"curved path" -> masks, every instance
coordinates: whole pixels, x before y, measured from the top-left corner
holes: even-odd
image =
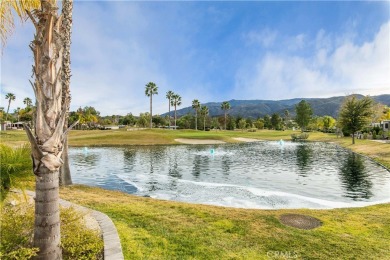
[[[96,220],[99,225],[103,237],[104,245],[104,260],[123,260],[124,258],[117,229],[111,219],[105,214],[101,212],[84,207],[62,199],[60,199],[60,204],[64,207],[72,207],[77,210],[89,215],[95,220]],[[35,192],[29,191],[25,191],[26,194],[31,197],[35,197]],[[15,191],[13,192],[22,193],[19,191]]]

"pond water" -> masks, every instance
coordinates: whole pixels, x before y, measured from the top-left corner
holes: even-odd
[[[136,195],[169,200],[233,207],[273,209],[282,208],[330,208],[364,206],[390,201],[390,172],[383,167],[369,159],[333,144],[325,143],[258,142],[239,144],[207,145],[141,146],[122,148],[113,147],[95,148],[71,148],[69,152],[73,182],[122,191]]]

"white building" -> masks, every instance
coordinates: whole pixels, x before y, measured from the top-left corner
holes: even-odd
[[[390,125],[390,120],[383,120],[382,122],[381,120],[380,126],[383,130],[384,131],[389,131]]]

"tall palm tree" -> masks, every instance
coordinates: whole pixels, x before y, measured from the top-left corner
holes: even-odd
[[[150,97],[150,128],[152,128],[152,97],[154,94],[158,94],[158,88],[155,83],[151,82],[149,82],[145,87],[145,95],[149,97]]]
[[[30,46],[34,54],[34,61],[33,72],[35,76],[35,82],[32,86],[34,90],[37,102],[34,129],[35,127],[35,137],[29,127],[25,126],[28,137],[32,147],[32,155],[34,164],[33,168],[36,179],[35,223],[34,234],[34,246],[39,248],[38,259],[60,259],[62,255],[60,244],[60,238],[58,193],[59,169],[61,162],[59,158],[64,151],[64,140],[70,128],[66,129],[65,119],[69,108],[70,101],[69,90],[64,92],[63,96],[58,96],[61,91],[61,84],[57,73],[61,68],[61,62],[65,59],[64,66],[66,72],[66,57],[62,57],[62,53],[67,53],[66,46],[66,39],[70,44],[70,23],[65,13],[62,22],[58,15],[55,0],[9,0],[0,2],[0,33],[2,45],[4,47],[7,37],[14,27],[12,10],[24,21],[27,14],[36,28],[35,38]],[[71,14],[72,0],[64,0],[62,10]],[[35,11],[30,13],[31,9]]]
[[[12,100],[13,102],[16,98],[14,94],[12,93],[7,93],[5,97],[5,98],[9,100],[8,102],[8,106],[6,114],[6,116],[5,120],[9,119],[8,118],[8,115],[11,102]]]
[[[197,114],[201,104],[200,104],[199,100],[196,99],[192,101],[192,108],[196,109],[195,110],[195,130],[198,130],[197,123]]]
[[[16,114],[17,118],[17,122],[19,122],[20,117],[20,113],[21,109],[22,108],[18,107],[14,110],[14,114]]]
[[[28,97],[26,97],[23,101],[23,102],[26,106],[26,108],[30,108],[32,105],[32,100]]]
[[[201,106],[200,112],[202,117],[203,115],[203,127],[205,132],[206,127],[205,129],[205,124],[206,118],[209,113],[209,108],[206,106]]]
[[[224,101],[221,105],[221,109],[224,110],[224,127],[226,131],[227,127],[226,125],[227,123],[227,112],[231,107],[229,102],[228,101]]]
[[[168,112],[169,121],[168,119],[169,124],[169,128],[170,130],[171,122],[170,110],[171,104],[171,100],[174,95],[174,92],[172,91],[168,91],[166,94],[166,98],[168,99],[169,103],[169,114]]]
[[[181,104],[181,96],[177,94],[174,94],[171,101],[171,105],[174,106],[174,116],[175,130],[176,128],[176,122],[177,116],[176,112],[177,110],[177,106],[180,106]]]
[[[62,101],[62,87],[61,78],[57,74],[62,70],[63,50],[63,44],[61,20],[58,15],[54,0],[42,0],[40,9],[28,14],[36,29],[34,39],[30,44],[34,57],[33,73],[36,81],[32,84],[36,98],[35,137],[29,127],[25,126],[26,131],[32,148],[33,166],[34,173],[37,177],[36,182],[35,217],[34,240],[34,246],[39,248],[38,259],[60,259],[62,255],[60,236],[59,197],[59,169],[62,164],[61,155],[63,151],[65,137],[67,133],[64,127],[70,100]]]
[[[62,83],[62,106],[65,106],[67,111],[64,126],[64,131],[66,131],[68,124],[69,112],[70,98],[71,100],[70,91],[70,81],[71,75],[70,56],[71,34],[72,26],[73,0],[63,0],[62,3],[62,34],[63,48],[62,71],[62,75],[61,79]],[[68,152],[68,140],[65,136],[63,152],[62,155],[63,164],[60,169],[60,180],[59,178],[60,185],[71,185],[72,182],[69,163]]]

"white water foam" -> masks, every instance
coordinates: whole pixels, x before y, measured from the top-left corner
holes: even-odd
[[[215,183],[207,182],[200,182],[180,179],[176,181],[181,184],[177,192],[160,190],[150,194],[151,198],[170,200],[201,204],[240,208],[263,209],[301,208],[318,209],[347,208],[352,207],[361,207],[390,202],[390,198],[381,201],[369,202],[338,202],[304,196],[296,194],[277,191],[272,191],[256,188],[230,184]],[[141,191],[145,191],[143,189],[128,180],[128,178],[124,178],[124,180],[137,187]],[[200,189],[193,188],[199,185]]]

